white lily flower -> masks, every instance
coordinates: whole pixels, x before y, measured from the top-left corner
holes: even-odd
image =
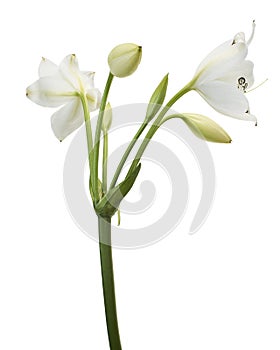
[[[253,72],[253,64],[250,60],[245,60],[248,52],[248,46],[253,39],[255,28],[255,22],[253,22],[253,29],[250,39],[246,42],[244,33],[241,32],[235,35],[234,39],[226,42],[214,49],[200,64],[192,81],[191,89],[196,90],[206,101],[210,105],[216,110],[221,113],[238,119],[256,121],[256,117],[250,113],[249,104],[247,99],[244,94],[254,81]]]
[[[51,122],[52,128],[56,137],[61,141],[67,136],[82,125],[84,121],[84,113],[80,95],[85,96],[88,103],[89,111],[94,111],[99,107],[100,103],[101,95],[98,89],[94,88],[94,73],[90,72],[82,72],[79,68],[76,56],[73,54],[65,57],[59,66],[47,59],[43,58],[39,66],[39,79],[26,89],[26,96],[34,102],[42,106],[49,107],[58,107],[62,105],[64,106],[52,115]]]

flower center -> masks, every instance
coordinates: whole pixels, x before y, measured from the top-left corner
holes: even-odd
[[[237,85],[238,89],[240,89],[245,93],[248,86],[248,83],[247,83],[245,78],[244,77],[240,77],[238,80],[238,84]]]

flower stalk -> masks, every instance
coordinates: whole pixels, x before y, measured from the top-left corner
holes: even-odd
[[[100,200],[100,195],[98,189],[98,168],[99,156],[100,140],[103,118],[105,109],[109,92],[112,82],[114,77],[111,72],[110,72],[107,80],[103,95],[101,100],[99,113],[96,128],[95,137],[95,141],[93,153],[93,174],[92,174],[94,181],[93,192],[95,200],[95,204],[96,203]]]
[[[98,217],[99,239],[100,256],[101,266],[102,279],[104,302],[108,336],[111,350],[122,350],[121,344],[118,324],[116,303],[115,292],[114,277],[113,266],[112,254],[111,239],[111,218],[106,218]]]
[[[106,193],[107,191],[107,169],[108,151],[108,134],[106,130],[103,134],[103,149],[102,168],[102,187],[103,193]]]
[[[88,102],[85,95],[80,93],[80,97],[84,113],[84,117],[86,129],[86,133],[88,152],[89,165],[90,173],[90,180],[92,188],[94,188],[94,179],[92,175],[93,175],[93,141],[91,124],[89,108],[88,107]]]
[[[148,125],[145,121],[144,123],[142,123],[140,127],[129,144],[122,157],[118,165],[112,180],[110,185],[109,189],[111,189],[115,186],[121,172],[129,155],[136,143],[138,139],[141,135],[147,126]]]

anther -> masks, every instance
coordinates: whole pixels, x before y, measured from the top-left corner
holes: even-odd
[[[245,78],[244,77],[240,77],[238,80],[238,88],[243,90],[243,92],[246,92],[247,86],[248,88],[248,83],[247,83]]]

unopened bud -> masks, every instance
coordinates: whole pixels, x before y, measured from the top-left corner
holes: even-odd
[[[221,143],[231,143],[231,138],[224,129],[215,122],[209,118],[205,116],[198,114],[183,114],[182,118],[187,125],[194,134],[198,137],[207,141]]]
[[[167,116],[161,121],[160,125],[171,119],[177,118],[181,119],[198,138],[211,142],[224,143],[231,143],[232,140],[225,130],[215,122],[209,118],[203,115],[195,114],[184,113],[182,114],[175,114]]]
[[[132,43],[124,43],[126,44],[121,44],[115,47],[110,53],[108,57],[108,63],[112,74],[117,77],[125,77],[131,75],[137,68],[141,60],[142,52],[142,47]]]
[[[108,102],[105,108],[103,118],[102,124],[102,128],[103,132],[107,132],[110,128],[112,123],[112,111],[110,103]]]

